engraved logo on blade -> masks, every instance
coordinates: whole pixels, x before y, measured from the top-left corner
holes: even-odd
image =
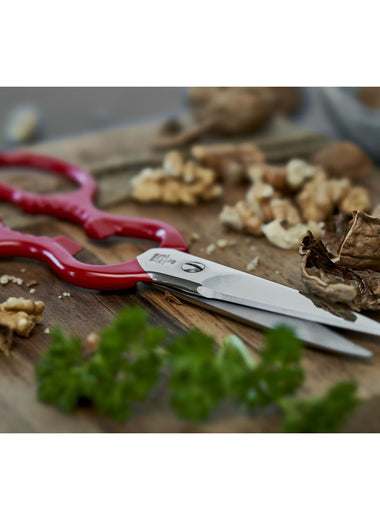
[[[175,264],[176,262],[177,261],[169,256],[171,255],[167,254],[155,253],[150,259],[151,263],[152,262],[158,263],[162,265],[166,263]]]

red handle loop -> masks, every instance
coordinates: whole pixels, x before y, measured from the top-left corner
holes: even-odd
[[[101,239],[114,235],[152,240],[159,242],[160,246],[187,251],[187,245],[181,234],[172,226],[159,220],[123,217],[104,212],[95,207],[92,201],[96,193],[96,183],[93,177],[86,171],[76,166],[59,159],[29,153],[17,152],[0,153],[0,167],[11,166],[18,166],[41,169],[67,178],[78,184],[79,188],[74,192],[57,195],[43,195],[25,191],[0,182],[0,199],[13,203],[28,213],[35,214],[45,214],[69,220],[82,226],[89,237]]]
[[[157,220],[123,217],[106,213],[94,207],[92,200],[96,193],[96,182],[90,174],[76,166],[55,158],[20,152],[0,153],[0,167],[17,166],[42,169],[65,177],[77,183],[79,187],[75,192],[58,195],[43,195],[28,192],[0,182],[0,199],[13,203],[28,213],[49,215],[69,220],[82,226],[89,237],[101,239],[114,235],[159,241],[160,247],[164,247],[187,251],[187,246],[183,237],[173,226]],[[21,234],[5,227],[0,220],[0,256],[23,256],[35,258],[46,263],[62,278],[69,282],[83,287],[101,290],[110,290],[128,288],[140,281],[151,281],[150,277],[141,267],[136,259],[122,264],[106,265],[91,265],[80,262],[72,256],[80,250],[82,246],[65,237],[52,238]]]

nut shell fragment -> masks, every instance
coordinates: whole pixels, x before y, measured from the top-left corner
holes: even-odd
[[[376,271],[380,271],[380,218],[374,217],[362,212],[354,212],[352,220],[349,223],[348,228],[339,246],[337,256],[333,261],[338,265],[355,269],[370,269]]]
[[[333,305],[339,304],[356,311],[365,310],[380,310],[380,273],[375,271],[356,269],[339,265],[331,259],[326,248],[321,240],[315,239],[311,233],[307,233],[303,238],[299,253],[303,256],[301,272],[307,295],[313,300],[323,301],[327,306],[329,302]],[[329,310],[337,310],[333,307]]]

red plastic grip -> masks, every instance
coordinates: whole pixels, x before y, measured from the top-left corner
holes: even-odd
[[[76,166],[56,158],[21,152],[10,152],[0,154],[0,167],[11,166],[18,166],[41,169],[67,178],[80,185],[76,191],[59,195],[45,195],[28,192],[0,182],[0,199],[13,203],[28,213],[35,214],[45,214],[72,221],[82,226],[89,237],[101,239],[114,235],[152,240],[158,242],[160,246],[187,251],[187,244],[179,231],[172,226],[159,220],[125,217],[111,214],[100,210],[94,206],[92,201],[96,193],[96,183],[93,177],[86,171]]]
[[[90,289],[101,290],[116,290],[130,288],[140,281],[151,282],[151,278],[142,268],[136,259],[131,260],[123,263],[110,265],[94,265],[81,262],[72,256],[82,249],[81,245],[63,236],[52,238],[44,236],[37,236],[19,233],[6,227],[0,221],[0,257],[29,257],[41,261],[50,266],[55,273],[63,279],[71,284]]]
[[[16,205],[28,213],[50,215],[72,221],[82,226],[89,237],[99,239],[117,235],[158,241],[160,246],[187,251],[187,245],[181,234],[173,226],[157,220],[124,217],[107,213],[94,207],[92,200],[96,193],[96,183],[89,173],[73,165],[58,159],[27,153],[11,152],[0,154],[0,167],[17,166],[42,169],[68,178],[79,184],[79,189],[73,192],[60,195],[43,195],[27,192],[0,182],[0,198]],[[65,237],[52,238],[22,234],[6,227],[0,222],[0,257],[14,256],[29,257],[37,259],[47,264],[63,279],[75,285],[98,290],[110,290],[130,288],[140,281],[151,281],[151,277],[143,270],[136,259],[119,264],[107,265],[94,265],[82,263],[73,257],[83,246]]]

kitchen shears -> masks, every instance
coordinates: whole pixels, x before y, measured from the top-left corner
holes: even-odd
[[[158,242],[160,247],[147,250],[132,260],[118,264],[108,265],[94,265],[81,262],[73,256],[82,249],[81,245],[67,237],[61,236],[53,238],[20,233],[7,228],[0,220],[0,257],[30,257],[48,264],[56,274],[69,283],[88,289],[111,291],[133,287],[139,282],[145,282],[169,289],[181,298],[241,321],[265,328],[284,323],[293,327],[298,337],[309,344],[335,352],[369,358],[372,353],[340,335],[329,327],[336,327],[380,336],[380,323],[365,316],[355,313],[353,322],[316,307],[311,301],[296,290],[220,264],[189,254],[186,243],[179,231],[169,224],[157,220],[125,217],[108,213],[96,208],[93,203],[97,187],[94,178],[84,169],[56,158],[21,152],[7,152],[0,154],[0,167],[22,167],[38,169],[65,177],[78,185],[78,189],[68,193],[49,195],[32,193],[0,182],[0,199],[16,205],[27,213],[49,215],[70,221],[82,226],[88,237],[95,239],[104,239],[111,236],[118,236],[145,239]]]

